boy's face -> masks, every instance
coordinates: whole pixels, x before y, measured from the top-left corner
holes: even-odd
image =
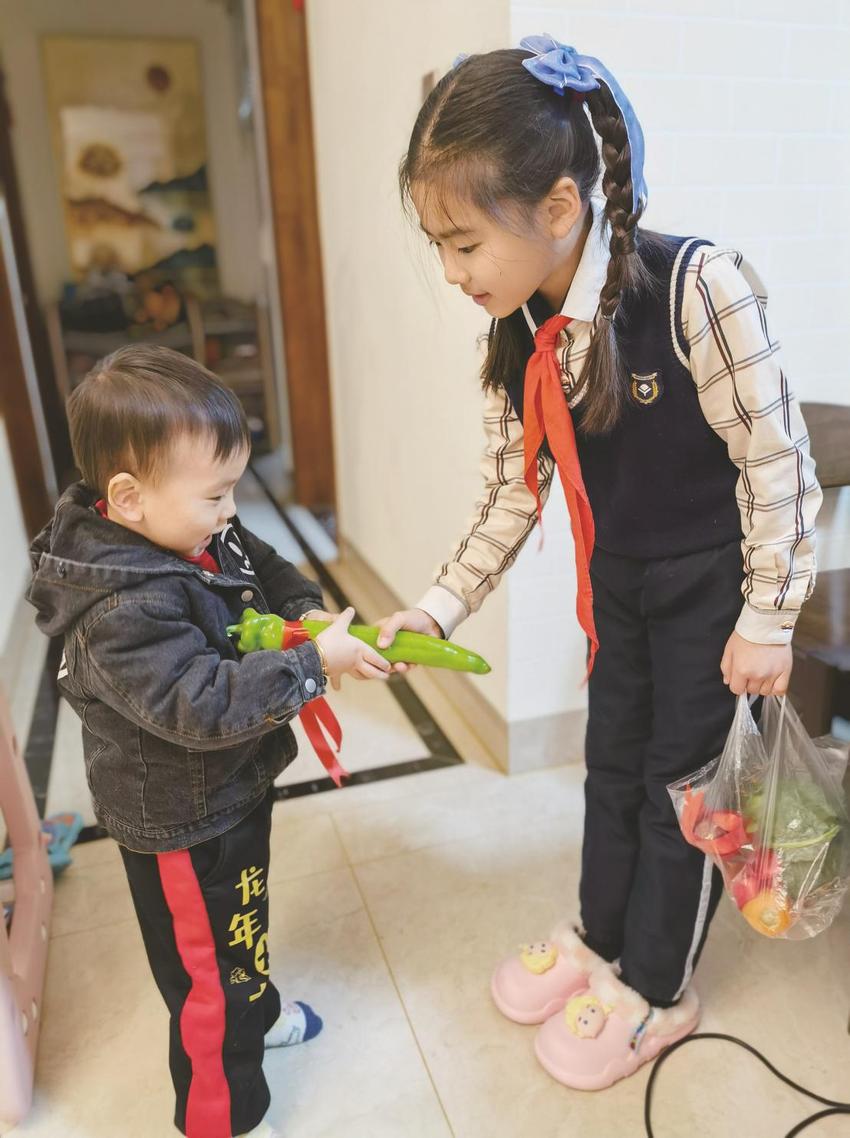
[[[210,544],[213,534],[220,532],[235,513],[234,490],[246,467],[249,455],[248,448],[241,449],[224,459],[216,458],[212,439],[181,436],[172,447],[164,467],[153,480],[137,479],[128,474],[117,474],[110,482],[108,499],[109,517],[141,534],[155,544],[173,551],[182,557],[196,557]]]

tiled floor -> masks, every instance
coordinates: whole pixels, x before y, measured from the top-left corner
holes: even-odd
[[[325,1019],[325,1032],[308,1046],[268,1055],[267,1069],[274,1096],[271,1117],[288,1138],[568,1138],[640,1136],[646,1073],[599,1095],[571,1093],[553,1083],[534,1062],[531,1029],[510,1025],[492,1008],[487,991],[488,970],[499,953],[547,929],[554,917],[571,909],[576,887],[581,821],[581,769],[572,766],[508,779],[490,770],[468,765],[281,803],[274,809],[272,889],[273,976],[284,991],[312,1001]],[[116,851],[110,841],[78,847],[74,864],[58,882],[35,1110],[13,1134],[40,1138],[167,1138],[171,1131],[165,1014],[147,970]],[[697,978],[706,1007],[704,1028],[742,1035],[797,1079],[830,1097],[848,1097],[850,982],[850,912],[826,935],[801,945],[760,940],[724,902]],[[660,1080],[657,1117],[658,1138],[698,1138],[729,1130],[720,1120],[735,1117],[735,1132],[753,1138],[781,1135],[805,1112],[802,1102],[745,1057],[716,1043],[695,1044],[674,1058]],[[819,1135],[848,1134],[847,1119],[822,1123]]]
[[[481,748],[457,729],[452,736],[467,764],[278,803],[273,817],[271,971],[284,993],[311,1001],[326,1021],[323,1035],[306,1046],[270,1053],[265,1064],[274,1097],[269,1119],[291,1138],[640,1138],[647,1072],[598,1095],[567,1092],[542,1073],[532,1054],[533,1029],[508,1024],[493,1008],[487,992],[489,970],[500,954],[547,932],[554,919],[573,911],[579,863],[583,770],[569,767],[507,778],[475,761]],[[73,866],[58,880],[34,1110],[12,1134],[28,1138],[167,1138],[173,1131],[166,1049],[166,1015],[147,969],[116,848],[110,840],[78,846]],[[830,1097],[850,1098],[850,910],[828,934],[804,944],[774,943],[756,936],[724,901],[696,980],[706,1007],[704,1029],[742,1035],[797,1080]],[[714,1042],[694,1044],[673,1057],[658,1082],[657,1138],[698,1138],[733,1132],[751,1138],[776,1138],[807,1112],[807,1105],[740,1052]],[[346,733],[345,762],[353,769],[420,756],[425,747],[385,688],[349,683],[335,703]],[[48,809],[88,808],[81,773],[78,723],[62,708]],[[306,751],[284,778],[296,782],[322,772]],[[823,1121],[815,1132],[824,1138],[850,1134],[846,1117]],[[255,492],[251,508],[269,521]]]

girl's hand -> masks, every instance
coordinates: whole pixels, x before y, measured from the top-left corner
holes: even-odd
[[[334,688],[338,690],[340,675],[349,674],[358,679],[374,679],[387,680],[391,670],[390,664],[373,649],[347,632],[354,616],[354,607],[349,607],[336,617],[331,617],[333,623],[316,637],[316,641],[324,651],[328,675]]]
[[[443,639],[443,631],[430,615],[420,608],[401,610],[378,622],[380,632],[377,643],[379,647],[385,649],[392,644],[397,632],[401,630],[411,631]],[[402,673],[412,670],[417,665],[402,663],[397,663],[392,666],[392,671]]]
[[[771,695],[786,695],[793,664],[793,653],[790,645],[769,645],[752,643],[734,631],[727,643],[721,663],[721,670],[724,682],[736,696],[746,694],[766,696]]]

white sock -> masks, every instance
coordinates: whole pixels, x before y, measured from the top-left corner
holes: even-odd
[[[303,1008],[296,1002],[291,1001],[282,1003],[280,1017],[265,1036],[265,1047],[269,1048],[289,1046],[299,1044],[304,1041],[307,1028],[307,1017]]]

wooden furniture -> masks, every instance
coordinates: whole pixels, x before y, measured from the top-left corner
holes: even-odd
[[[305,6],[302,0],[256,0],[256,30],[259,47],[263,113],[269,160],[269,176],[281,309],[284,331],[288,401],[294,463],[295,500],[300,504],[317,510],[335,506],[334,456],[329,365],[315,167]]]
[[[828,733],[835,715],[850,720],[850,569],[825,571],[819,575],[814,594],[806,604],[797,623],[793,642],[794,660],[790,691],[793,702],[810,735],[815,736]]]
[[[803,609],[797,623],[793,642],[794,662],[790,688],[792,700],[807,730],[812,737],[828,733],[835,715],[850,720],[850,568],[820,571],[814,593]],[[809,430],[811,450],[816,461],[818,478],[824,488],[850,486],[850,407],[830,404],[803,404],[803,412]]]
[[[129,343],[157,343],[189,355],[215,372],[238,395],[254,428],[258,449],[272,449],[280,443],[280,421],[267,308],[260,304],[250,304],[224,297],[202,301],[188,295],[185,300],[185,319],[161,332],[139,328],[108,332],[80,331],[63,327],[58,304],[49,305],[45,314],[58,387],[64,401],[97,360]]]

